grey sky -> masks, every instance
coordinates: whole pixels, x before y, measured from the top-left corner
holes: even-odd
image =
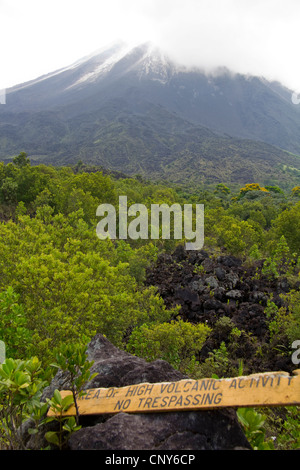
[[[300,92],[300,59],[299,55],[300,33],[300,0],[105,0],[0,0],[0,17],[1,21],[0,38],[0,89],[29,80],[67,65],[119,38],[134,44],[148,40],[152,40],[162,47],[174,58],[187,65],[197,65],[207,68],[226,66],[234,71],[259,75],[263,75],[267,78],[280,80],[295,91]]]

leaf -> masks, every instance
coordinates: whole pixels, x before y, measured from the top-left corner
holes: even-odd
[[[21,384],[19,388],[21,389],[29,387],[30,384],[26,382],[22,384],[22,386]]]
[[[46,440],[50,443],[55,445],[59,446],[59,439],[57,435],[57,433],[49,431],[45,435]]]
[[[29,427],[28,432],[30,435],[34,435],[38,433],[39,431],[39,430],[34,428],[30,428]]]
[[[82,427],[80,426],[76,426],[76,421],[74,417],[70,417],[65,424],[64,423],[63,429],[70,433],[74,432],[80,429]]]
[[[61,405],[63,410],[66,411],[74,404],[74,400],[73,395],[67,395],[62,401]]]
[[[10,375],[14,367],[14,362],[13,360],[8,358],[2,365],[2,368],[5,373],[8,377]]]
[[[56,403],[60,405],[62,404],[62,398],[60,393],[59,390],[56,389],[54,392],[53,397]]]
[[[244,408],[239,408],[237,411],[237,415],[240,422],[243,426],[248,427],[249,425],[249,424],[245,417],[245,413],[246,409]]]

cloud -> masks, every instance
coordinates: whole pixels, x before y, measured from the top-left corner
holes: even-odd
[[[131,43],[152,40],[167,51],[171,57],[187,65],[194,65],[210,68],[218,66],[226,66],[235,71],[260,75],[279,80],[300,92],[300,65],[298,48],[300,32],[299,24],[300,16],[300,0],[97,0],[25,0],[0,0],[0,14],[2,21],[0,33],[1,61],[0,87],[16,84],[67,65],[101,47],[118,39],[123,39]]]
[[[174,58],[188,65],[199,65],[209,69],[218,66],[225,66],[237,72],[264,75],[268,78],[281,80],[293,87],[300,87],[300,73],[298,48],[300,36],[299,22],[300,18],[300,2],[292,0],[283,1],[269,0],[221,0],[198,1],[193,0],[182,3],[182,7],[173,12],[172,20],[165,22],[160,39],[161,43],[170,53]]]

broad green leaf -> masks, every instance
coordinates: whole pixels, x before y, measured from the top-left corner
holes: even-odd
[[[67,395],[67,396],[63,398],[61,405],[64,411],[67,411],[73,403],[74,405],[74,400],[73,395]]]
[[[59,390],[56,389],[54,392],[53,397],[57,404],[61,405],[62,403],[62,398],[60,393]]]
[[[50,431],[45,434],[46,441],[47,440],[49,443],[59,446],[59,440],[58,436],[56,432],[55,432]]]

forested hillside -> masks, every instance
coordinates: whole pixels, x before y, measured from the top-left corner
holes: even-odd
[[[194,378],[213,376],[224,377],[270,370],[279,367],[291,371],[298,366],[292,363],[293,342],[300,339],[300,308],[299,279],[300,257],[300,186],[286,192],[276,185],[263,187],[251,181],[238,189],[219,184],[210,188],[170,186],[120,175],[110,175],[81,163],[71,167],[33,166],[24,152],[7,164],[0,163],[0,339],[6,344],[6,356],[15,360],[29,361],[37,356],[45,380],[54,373],[50,366],[55,360],[55,354],[60,348],[77,344],[84,347],[96,333],[103,333],[114,345],[148,360],[165,359],[176,368]],[[100,240],[96,234],[96,209],[102,202],[117,206],[120,195],[127,195],[128,204],[141,203],[150,209],[151,204],[205,204],[205,243],[202,252],[185,252],[181,240]],[[276,448],[295,448],[300,445],[300,433],[296,407],[268,412],[265,438],[276,435]],[[0,448],[8,444],[7,434],[0,425]],[[2,391],[8,386],[2,369],[0,385]]]
[[[86,164],[101,166],[112,171],[124,172],[132,177],[139,174],[152,180],[166,181],[191,187],[207,183],[216,184],[224,182],[242,185],[254,181],[264,185],[277,184],[289,191],[299,183],[300,161],[300,108],[292,103],[290,90],[280,84],[260,77],[238,74],[225,68],[207,74],[200,68],[189,68],[170,59],[164,50],[148,42],[132,48],[118,42],[73,64],[26,83],[7,89],[5,106],[0,107],[0,159],[7,161],[24,148],[36,164],[59,165],[75,165],[81,158]]]

